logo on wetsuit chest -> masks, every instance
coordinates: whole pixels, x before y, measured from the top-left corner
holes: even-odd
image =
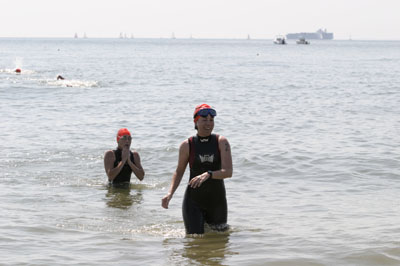
[[[214,154],[210,155],[199,155],[199,156],[201,163],[208,162],[213,163],[214,159]]]

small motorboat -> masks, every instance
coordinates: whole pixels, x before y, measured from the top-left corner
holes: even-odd
[[[287,44],[285,37],[281,36],[277,36],[274,41],[274,44],[278,44],[283,45]]]
[[[304,38],[301,38],[295,42],[298,44],[303,44],[307,45],[311,43]]]

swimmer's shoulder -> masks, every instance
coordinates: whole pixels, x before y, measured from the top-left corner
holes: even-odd
[[[113,150],[110,150],[106,151],[104,155],[104,159],[109,158],[115,158],[115,155]]]
[[[180,144],[179,151],[181,153],[189,154],[189,139],[186,139]]]
[[[228,142],[228,140],[225,136],[216,134],[217,136],[218,143],[224,143]]]

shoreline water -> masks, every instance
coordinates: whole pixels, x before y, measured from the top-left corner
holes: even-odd
[[[0,138],[0,167],[1,208],[3,212],[0,222],[0,264],[15,265],[112,264],[179,265],[394,265],[400,263],[399,236],[399,176],[398,119],[400,95],[398,90],[400,58],[399,42],[314,42],[308,47],[293,45],[278,47],[267,41],[226,40],[200,41],[175,40],[160,42],[156,39],[129,43],[88,39],[84,42],[31,40],[0,41],[1,52],[0,69],[14,69],[16,57],[22,65],[21,75],[0,70]],[[181,210],[182,198],[188,179],[188,169],[167,211],[160,206],[176,166],[179,144],[194,133],[191,114],[195,105],[203,102],[211,104],[218,111],[214,132],[226,136],[232,147],[234,174],[226,183],[230,230],[227,234],[208,233],[204,238],[185,238]],[[129,190],[113,190],[108,188],[103,166],[104,151],[115,148],[115,132],[120,127],[130,128],[132,135],[132,147],[139,151],[146,174],[143,183],[133,180]],[[58,74],[76,82],[77,86],[69,87],[55,80]]]

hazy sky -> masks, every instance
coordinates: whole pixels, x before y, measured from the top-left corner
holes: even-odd
[[[400,39],[400,0],[241,0],[122,0],[1,0],[0,17],[0,37],[73,37],[76,31],[80,37],[85,31],[88,37],[118,37],[121,32],[126,33],[128,37],[132,34],[136,37],[170,37],[174,31],[176,38],[188,38],[191,34],[195,38],[246,38],[248,33],[253,38],[272,38],[276,35],[294,32],[309,31],[313,32],[320,28],[326,28],[335,34],[335,39],[370,39]]]

